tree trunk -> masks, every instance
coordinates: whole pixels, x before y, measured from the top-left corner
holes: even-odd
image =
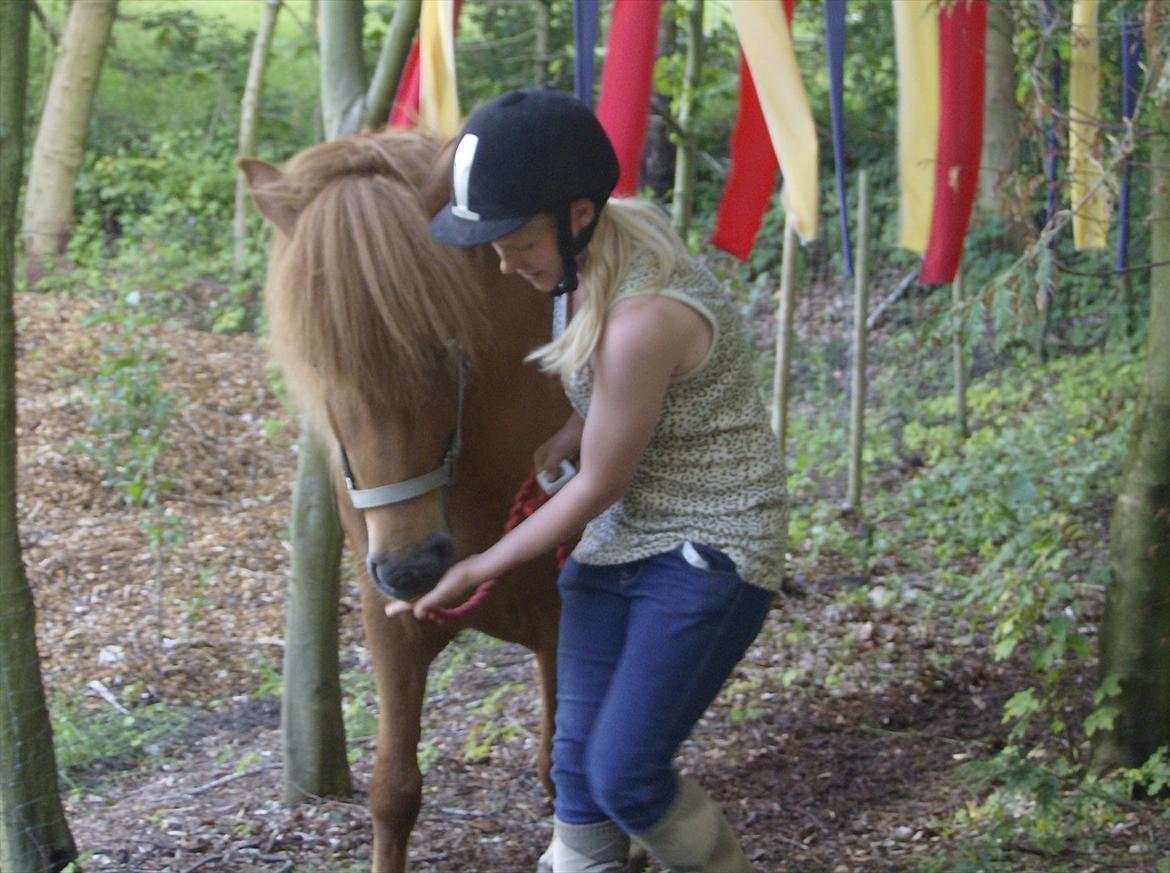
[[[339,564],[342,542],[328,462],[328,453],[306,425],[301,441],[292,524],[292,577],[288,594],[283,665],[282,738],[284,769],[284,801],[293,802],[317,796],[344,796],[352,791],[340,690],[338,648]]]
[[[365,117],[367,78],[363,57],[362,31],[363,13],[363,0],[335,0],[320,7],[320,21],[321,100],[326,138],[331,140],[358,132]]]
[[[1151,203],[1150,207],[1151,261],[1150,306],[1146,373],[1110,530],[1110,579],[1100,637],[1100,678],[1103,683],[1119,680],[1119,693],[1106,702],[1119,710],[1110,729],[1094,733],[1092,764],[1097,772],[1143,764],[1160,746],[1170,745],[1170,264],[1170,130],[1170,66],[1161,65],[1161,83],[1151,83],[1148,92],[1158,101],[1145,112],[1145,124],[1158,128],[1151,138]],[[1151,0],[1147,8],[1148,57],[1157,58],[1156,44],[1168,21],[1159,0]]]
[[[254,157],[257,121],[261,93],[277,17],[282,0],[267,0],[262,16],[261,23],[254,42],[248,75],[241,103],[241,115],[238,145],[238,157]],[[243,171],[238,169],[233,233],[234,243],[234,261],[237,272],[242,269],[248,235],[247,220],[250,200]]]
[[[0,870],[37,872],[61,870],[78,856],[60,803],[51,727],[44,696],[35,631],[35,608],[22,561],[17,519],[16,478],[16,346],[14,307],[14,271],[16,208],[22,173],[28,54],[30,0],[6,0],[0,4],[0,605],[0,755]]]
[[[376,129],[386,124],[390,114],[390,107],[410,51],[413,38],[418,29],[422,0],[398,0],[391,22],[384,39],[379,59],[368,93],[365,124],[367,128]]]
[[[531,0],[533,15],[534,50],[533,71],[533,87],[542,87],[546,84],[548,73],[549,49],[549,17],[548,0]]]
[[[683,239],[687,237],[692,213],[696,150],[696,145],[693,118],[697,91],[700,83],[702,64],[704,0],[692,0],[687,16],[685,29],[687,44],[683,84],[678,113],[679,139],[677,146],[672,205],[672,218],[674,226]]]
[[[314,796],[345,794],[351,790],[339,680],[338,637],[339,562],[342,538],[329,469],[328,452],[306,425],[302,432],[292,525],[292,571],[286,615],[282,724],[285,799],[292,801]],[[357,133],[367,104],[365,70],[362,58],[362,0],[338,0],[321,6],[321,104],[329,140]],[[389,90],[392,94],[398,82],[389,82]]]
[[[1016,97],[1016,76],[1013,43],[1014,25],[1010,6],[1000,3],[991,3],[988,7],[988,20],[986,42],[986,69],[985,118],[978,195],[979,207],[1005,220],[1009,217],[1003,205],[1002,186],[1005,178],[1017,168],[1021,126],[1021,113]]]
[[[74,189],[84,156],[84,143],[102,64],[111,31],[117,0],[75,0],[70,10],[62,39],[60,53],[55,63],[44,110],[33,147],[22,227],[25,248],[32,255],[55,255],[64,252],[73,225]]]

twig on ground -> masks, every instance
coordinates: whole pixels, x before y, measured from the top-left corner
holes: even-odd
[[[185,869],[182,873],[193,873],[201,868],[218,861],[221,860],[222,856],[217,854],[218,855],[209,855],[199,861],[193,865]]]
[[[233,781],[282,767],[280,763],[270,763],[251,768],[247,770],[226,775],[185,793],[190,796],[196,796]]]

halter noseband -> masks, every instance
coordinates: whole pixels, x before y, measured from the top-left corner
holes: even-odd
[[[350,499],[355,509],[362,510],[376,508],[404,502],[451,484],[454,480],[455,467],[461,452],[462,430],[466,376],[466,360],[458,346],[452,340],[451,344],[459,353],[456,419],[455,430],[449,447],[440,466],[430,472],[414,478],[372,488],[360,489],[356,487],[356,481],[343,445],[338,443],[341,465]]]

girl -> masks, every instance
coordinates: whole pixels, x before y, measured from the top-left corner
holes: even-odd
[[[390,603],[389,614],[411,609],[420,620],[433,608],[461,601],[480,583],[582,534],[558,581],[562,600],[553,777],[556,788],[554,838],[538,869],[555,873],[624,871],[631,835],[671,870],[738,873],[751,870],[719,808],[694,781],[674,773],[671,759],[758,633],[781,582],[786,532],[786,495],[783,465],[754,383],[738,312],[709,272],[692,258],[657,207],[635,200],[608,200],[618,178],[618,163],[605,132],[588,107],[568,95],[546,89],[506,93],[473,113],[457,141],[452,164],[451,201],[432,221],[432,234],[442,242],[462,246],[492,244],[504,273],[517,273],[542,293],[571,294],[572,318],[563,334],[531,355],[546,371],[560,374],[575,413],[535,454],[536,469],[552,473],[567,459],[580,470],[533,515],[484,552],[453,565],[431,592],[412,604]]]

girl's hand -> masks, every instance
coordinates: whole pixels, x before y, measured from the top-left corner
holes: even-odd
[[[583,426],[583,420],[574,412],[562,428],[547,441],[536,449],[533,456],[534,467],[537,472],[544,472],[554,477],[558,474],[558,470],[562,460],[571,460],[577,458],[580,451]]]
[[[414,602],[395,600],[386,604],[385,611],[388,618],[410,611],[420,620],[426,619],[431,610],[442,607],[450,607],[460,602],[479,585],[491,578],[493,574],[485,564],[482,555],[472,555],[452,566],[441,578],[434,589]]]

